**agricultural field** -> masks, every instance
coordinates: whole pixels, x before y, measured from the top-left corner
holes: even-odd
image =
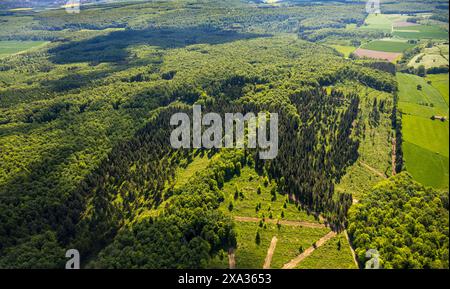
[[[449,104],[449,75],[448,73],[446,74],[428,74],[425,78],[427,82],[430,81],[432,86],[436,88],[440,93],[443,97],[447,104],[448,106]]]
[[[373,30],[379,30],[384,32],[389,33],[392,31],[392,20],[390,20],[388,16],[384,14],[369,14],[364,23],[360,28],[362,29]]]
[[[448,104],[443,96],[438,89],[427,83],[426,80],[418,76],[402,74],[400,72],[397,76],[399,84],[399,108],[402,113],[402,121],[404,160],[406,169],[415,179],[424,184],[438,188],[448,188],[449,156],[449,139]],[[442,116],[447,117],[447,121],[431,120],[431,116]],[[422,89],[417,89],[419,85]]]
[[[440,27],[435,25],[417,25],[419,26],[398,27],[393,31],[393,35],[405,39],[448,39],[448,31],[447,31]]]
[[[405,162],[406,170],[411,173],[416,180],[428,186],[431,186],[440,189],[448,188],[449,184],[449,158],[405,140],[402,145]],[[420,136],[422,137],[428,137],[431,135],[427,133]],[[448,133],[448,125],[446,128]]]
[[[358,48],[352,53],[361,58],[368,58],[386,60],[390,62],[394,62],[400,58],[402,54],[400,53],[388,52],[371,50],[360,48]]]
[[[47,44],[49,42],[43,41],[0,41],[0,58],[8,56],[13,54],[20,53],[26,51],[28,51],[32,49],[41,47]]]
[[[391,33],[396,27],[413,26],[417,25],[417,24],[406,22],[409,17],[405,14],[384,14],[369,14],[365,20],[363,26],[361,26],[361,29],[378,30],[382,31],[386,33]],[[417,14],[420,15],[422,14]]]
[[[427,83],[426,79],[415,75],[411,75],[402,73],[398,73],[397,78],[399,85],[399,108],[403,113],[418,116],[429,119],[434,115],[448,116],[448,104],[446,103],[445,96],[441,95],[438,89]]]
[[[399,53],[404,51],[407,49],[414,47],[414,45],[410,44],[405,41],[396,41],[380,40],[376,40],[365,44],[361,46],[361,48],[369,50],[381,51],[388,52],[394,52]]]

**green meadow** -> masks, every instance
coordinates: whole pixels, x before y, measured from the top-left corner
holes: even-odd
[[[449,184],[449,158],[436,153],[414,144],[407,141],[404,141],[402,145],[405,161],[406,170],[411,173],[416,180],[424,184],[437,188],[448,188]]]
[[[377,30],[381,30],[388,33],[391,32],[392,28],[392,22],[386,15],[382,14],[369,14],[365,21],[364,25],[360,27],[363,29]]]
[[[376,40],[370,42],[363,45],[362,48],[372,50],[388,52],[402,52],[406,50],[407,49],[414,47],[414,45],[406,42],[400,41],[392,41]]]
[[[419,26],[398,27],[393,31],[393,35],[401,38],[408,39],[448,39],[448,32],[442,28],[438,26],[434,25],[417,25]]]
[[[397,78],[399,85],[399,107],[402,112],[406,114],[410,114],[426,118],[430,118],[434,115],[448,115],[448,105],[444,96],[441,95],[440,91],[433,86],[427,83],[427,80],[421,77],[414,75],[398,73]],[[418,87],[420,84],[420,90]]]
[[[448,121],[443,122],[438,120],[425,119],[425,118],[409,115],[403,115],[402,122],[404,133],[404,140],[412,143],[421,147],[437,153],[443,156],[449,157],[449,128]]]
[[[431,81],[431,85],[436,88],[444,99],[448,106],[449,102],[449,75],[448,73],[446,74],[430,74],[426,76],[426,81]]]
[[[413,75],[398,73],[397,78],[399,85],[399,107],[402,113],[403,147],[404,159],[406,170],[418,181],[424,184],[438,188],[448,188],[449,160],[449,121],[431,120],[432,115],[448,116],[448,103],[444,100],[449,98],[444,96],[440,93],[445,87],[444,83],[439,86],[439,80],[445,79],[440,76],[433,77],[426,79]],[[427,80],[431,80],[432,85],[434,78],[439,89],[427,83]],[[420,84],[421,89],[417,89]]]
[[[44,45],[49,42],[43,41],[0,41],[0,58],[4,57],[21,52]]]

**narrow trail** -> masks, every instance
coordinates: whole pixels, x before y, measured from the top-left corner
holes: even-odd
[[[230,248],[228,252],[229,269],[235,269],[235,253],[233,248]]]
[[[263,267],[263,269],[270,269],[272,259],[274,251],[275,251],[276,245],[278,240],[276,236],[274,236],[271,241],[271,243],[268,250]]]
[[[283,225],[295,226],[299,226],[311,228],[324,228],[327,226],[326,225],[318,223],[317,223],[302,221],[284,220],[266,219],[264,220],[268,223],[276,224],[279,223]],[[246,217],[236,216],[233,218],[237,221],[242,222],[260,222],[261,218],[251,217]]]
[[[347,230],[344,230],[344,232],[345,238],[346,238],[350,248],[354,263],[355,264],[358,269],[359,267],[359,265],[357,261],[356,254],[353,248],[352,243],[348,235]]]
[[[394,138],[392,140],[392,157],[391,155],[392,162],[391,160],[392,166],[392,175],[396,175],[396,144],[396,138],[394,135]]]
[[[360,162],[361,166],[362,165],[369,170],[375,174],[385,179],[388,178],[385,175],[374,168],[365,163],[361,161]]]
[[[319,248],[321,246],[327,242],[327,241],[336,236],[336,232],[331,231],[320,239],[315,243],[315,246],[312,246],[307,249],[302,253],[295,258],[290,261],[283,266],[282,269],[293,269],[302,261],[313,253],[315,249]]]

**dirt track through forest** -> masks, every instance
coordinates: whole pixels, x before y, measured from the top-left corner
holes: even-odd
[[[268,250],[263,267],[263,269],[270,269],[271,262],[276,246],[278,240],[276,236],[274,236],[271,241],[271,243]]]
[[[281,224],[281,225],[298,226],[306,227],[311,228],[322,228],[327,227],[323,224],[310,222],[300,221],[286,220],[282,220],[266,219],[264,220],[268,223],[277,224],[277,222]],[[237,221],[242,222],[260,222],[261,220],[260,218],[252,217],[244,217],[236,216],[233,218]]]
[[[229,269],[235,269],[235,253],[233,248],[230,248],[228,252]]]
[[[359,265],[357,261],[356,254],[354,250],[350,239],[346,230],[344,230],[344,234],[346,238],[350,248],[352,255],[354,263],[355,264],[358,269],[359,267]]]
[[[385,175],[374,168],[365,163],[361,161],[360,162],[361,166],[362,165],[369,170],[379,176],[385,179],[388,178]]]
[[[395,136],[392,140],[392,162],[391,160],[392,164],[392,175],[396,175],[396,138]]]

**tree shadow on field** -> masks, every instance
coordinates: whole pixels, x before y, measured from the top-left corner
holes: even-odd
[[[154,28],[142,30],[133,30],[129,29],[120,31],[115,31],[108,34],[81,41],[76,41],[63,44],[49,51],[52,55],[51,59],[54,63],[63,64],[82,62],[89,62],[93,64],[104,62],[118,62],[126,60],[130,53],[127,49],[129,46],[144,44],[155,46],[165,49],[180,48],[195,44],[220,44],[238,40],[262,37],[268,37],[271,35],[265,34],[243,33],[230,30],[224,30],[212,28],[198,27],[188,27],[186,28]]]

